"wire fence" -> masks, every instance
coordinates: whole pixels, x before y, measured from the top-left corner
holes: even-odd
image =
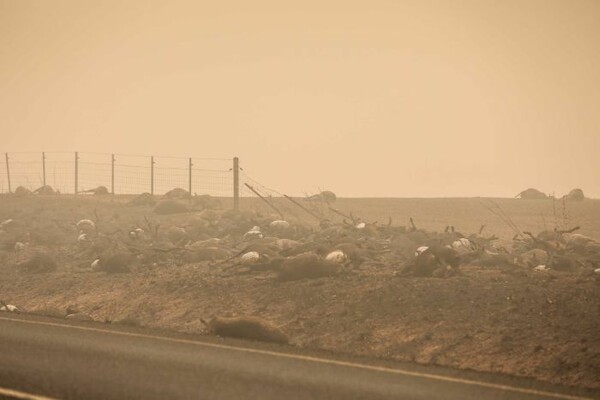
[[[144,193],[161,195],[175,188],[183,188],[193,195],[210,195],[215,197],[232,199],[234,208],[252,208],[266,215],[283,215],[306,219],[307,212],[321,219],[327,210],[323,208],[323,204],[304,201],[302,206],[275,189],[265,185],[248,175],[240,165],[238,158],[222,159],[195,157],[176,157],[133,155],[86,152],[12,152],[6,153],[0,163],[0,193],[13,193],[21,187],[33,192],[46,185],[62,194],[74,194],[89,193],[101,186],[105,187],[109,193],[120,195],[134,195]]]
[[[112,194],[138,194],[146,192],[159,195],[175,188],[183,188],[194,194],[208,194],[213,196],[226,197],[233,196],[234,175],[232,159],[222,159],[195,157],[177,157],[149,156],[84,152],[45,152],[41,153],[22,152],[18,153],[5,153],[0,166],[0,193],[14,192],[19,186],[33,191],[47,184],[62,194],[82,193],[103,186]]]

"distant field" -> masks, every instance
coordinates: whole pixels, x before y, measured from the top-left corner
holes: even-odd
[[[537,200],[470,198],[339,198],[334,207],[346,213],[352,212],[354,216],[370,222],[377,221],[384,223],[391,217],[394,225],[408,225],[410,216],[414,219],[416,225],[420,228],[437,231],[442,230],[448,225],[452,225],[461,232],[470,233],[478,231],[482,224],[486,225],[485,232],[498,235],[504,240],[510,240],[514,235],[513,230],[497,216],[485,208],[483,204],[496,204],[506,213],[521,230],[537,232],[546,228],[553,229],[557,221],[563,224],[563,201]],[[600,239],[600,200],[588,199],[582,202],[566,202],[566,227],[581,226],[581,233]],[[279,207],[284,214],[290,213],[310,219],[311,217],[285,199],[274,199],[274,203]],[[242,199],[242,207],[258,207],[267,212],[272,213],[259,199]]]
[[[567,202],[564,207],[562,201],[542,200],[527,200],[499,198],[339,198],[333,207],[346,214],[352,213],[356,218],[361,218],[367,222],[387,223],[390,217],[394,225],[408,225],[411,216],[418,227],[433,231],[444,230],[446,226],[452,225],[459,231],[465,233],[477,232],[482,225],[486,225],[484,233],[497,235],[504,241],[509,241],[514,235],[514,231],[502,220],[487,209],[484,205],[498,205],[522,231],[538,232],[544,229],[553,229],[557,222],[567,228],[581,226],[580,233],[600,239],[600,199],[587,199],[582,202]],[[85,195],[76,197],[69,195],[55,198],[47,197],[49,206],[63,201],[67,204],[111,203],[125,203],[134,196],[129,195],[117,196],[113,200],[111,196],[101,197]],[[284,198],[274,198],[270,200],[286,217],[316,223],[316,219]],[[241,209],[253,208],[258,210],[265,215],[278,215],[259,198],[240,198]],[[9,218],[13,217],[10,208],[28,205],[31,201],[15,198],[0,203],[0,217]],[[300,203],[315,210],[320,210],[323,216],[335,220],[341,218],[314,203],[299,198]],[[222,208],[232,208],[232,198],[222,198]],[[148,214],[148,209],[131,209],[132,214]]]

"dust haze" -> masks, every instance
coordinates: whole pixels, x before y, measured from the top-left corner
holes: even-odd
[[[241,157],[247,169],[286,193],[301,194],[327,187],[344,197],[404,197],[489,196],[512,197],[529,186],[560,196],[579,186],[591,197],[600,197],[600,187],[595,173],[600,167],[595,151],[600,145],[600,24],[600,5],[595,1],[379,1],[368,5],[354,1],[303,2],[296,4],[263,1],[225,3],[129,1],[2,1],[0,8],[0,151],[97,151],[109,153],[212,157]]]
[[[0,0],[0,398],[63,399],[388,399],[451,400],[600,399],[600,157],[600,0],[506,0],[282,1]]]

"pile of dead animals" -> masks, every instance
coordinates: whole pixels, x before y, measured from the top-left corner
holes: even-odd
[[[222,210],[219,201],[208,196],[192,196],[182,188],[170,192],[157,202],[152,195],[144,194],[132,200],[130,206],[154,206],[153,213],[135,224],[124,226],[121,222],[104,218],[96,214],[70,223],[59,222],[32,224],[10,219],[0,223],[0,253],[10,254],[17,268],[25,273],[42,273],[54,271],[61,265],[75,266],[84,271],[111,273],[128,273],[141,268],[182,265],[188,263],[205,263],[226,274],[248,274],[268,272],[281,282],[356,273],[365,267],[387,270],[400,277],[450,277],[458,273],[461,265],[522,267],[537,270],[597,270],[600,263],[600,243],[575,231],[578,229],[545,231],[535,236],[526,232],[519,232],[510,251],[499,245],[497,236],[485,236],[483,226],[476,234],[464,235],[450,225],[442,232],[432,232],[418,228],[411,218],[407,226],[395,226],[390,219],[386,223],[369,222],[330,207],[334,197],[329,195],[327,216],[311,213],[312,223],[295,218],[262,214],[253,210]],[[51,232],[52,242],[47,241]]]
[[[76,265],[83,269],[108,273],[127,273],[139,268],[205,262],[230,274],[247,274],[271,271],[281,281],[317,278],[355,272],[364,266],[389,267],[402,276],[429,276],[446,277],[456,274],[460,265],[484,256],[490,257],[497,251],[493,245],[494,237],[487,238],[479,234],[466,237],[449,226],[445,232],[434,233],[419,229],[412,224],[410,228],[394,226],[390,223],[385,224],[369,223],[354,218],[335,223],[330,220],[322,220],[319,226],[262,215],[254,211],[241,211],[205,209],[199,212],[187,212],[185,223],[177,224],[154,217],[146,218],[138,224],[124,227],[114,222],[103,221],[97,215],[62,226],[40,226],[46,231],[52,229],[56,231],[55,239],[62,238],[67,243],[59,243],[60,255],[54,246],[46,246],[36,243],[36,232],[29,230],[30,226],[9,219],[0,225],[0,246],[13,252],[17,268],[28,273],[53,271],[60,265]]]
[[[600,242],[587,236],[577,233],[580,227],[564,230],[559,229],[545,230],[535,235],[529,232],[524,232],[514,238],[513,252],[515,264],[532,268],[538,271],[552,270],[565,271],[593,271],[600,274]]]

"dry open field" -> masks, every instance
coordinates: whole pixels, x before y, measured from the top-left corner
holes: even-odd
[[[581,233],[600,239],[600,200],[588,199],[583,202],[568,202],[564,208],[561,200],[535,200],[475,198],[425,198],[342,198],[337,201],[335,207],[348,213],[352,212],[365,220],[386,223],[391,216],[394,225],[409,225],[408,219],[412,217],[419,228],[435,231],[443,230],[447,225],[454,225],[459,231],[467,233],[476,232],[485,223],[487,232],[495,234],[508,241],[514,236],[514,232],[499,218],[490,212],[485,206],[496,204],[509,216],[521,230],[535,232],[553,228],[556,220],[561,223],[565,215],[568,226],[581,226]],[[259,207],[265,212],[269,211],[256,199],[247,199],[252,207]],[[284,199],[277,199],[277,203],[290,207]],[[299,216],[303,213],[295,211]]]
[[[63,317],[68,306],[101,321],[129,323],[188,332],[205,332],[200,319],[217,315],[258,316],[279,325],[289,336],[293,345],[524,376],[560,384],[599,388],[600,354],[600,278],[590,270],[536,272],[526,268],[499,266],[462,265],[459,274],[445,278],[397,276],[400,264],[370,263],[335,276],[293,281],[278,281],[272,271],[255,272],[228,268],[228,264],[174,260],[162,255],[149,263],[138,263],[126,273],[113,274],[91,269],[90,265],[96,256],[88,249],[82,250],[75,223],[82,218],[93,218],[102,234],[126,242],[131,229],[146,224],[145,217],[163,229],[174,226],[189,226],[198,213],[192,212],[170,215],[155,215],[151,206],[129,207],[127,198],[24,197],[0,196],[0,222],[11,218],[15,222],[0,233],[0,299],[31,311]],[[339,199],[335,205],[340,211],[371,221],[386,222],[391,216],[393,225],[407,225],[411,216],[418,228],[441,232],[449,224],[465,234],[478,231],[484,223],[488,234],[497,234],[507,246],[514,234],[507,225],[480,204],[486,199]],[[600,201],[594,200],[568,204],[565,210],[560,202],[494,199],[520,229],[538,232],[559,222],[568,226],[580,225],[583,234],[600,239]],[[56,259],[57,267],[47,271],[27,272],[19,265],[27,256],[28,248],[42,249]],[[315,224],[303,211],[291,208],[285,199],[276,199],[276,204],[292,219],[306,219],[314,228]],[[242,199],[243,209],[256,208],[266,214],[270,213],[258,199]],[[16,241],[27,243],[23,250],[15,251]]]

